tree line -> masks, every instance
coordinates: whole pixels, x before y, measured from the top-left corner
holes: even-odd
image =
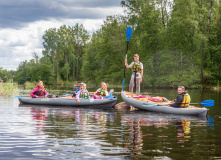
[[[112,84],[120,85],[123,79],[124,63],[127,39],[126,38],[126,28],[131,25],[133,32],[129,42],[128,55],[128,63],[133,62],[133,54],[140,54],[140,60],[144,65],[143,87],[175,87],[179,85],[194,88],[219,86],[221,78],[221,16],[221,5],[215,0],[176,0],[172,1],[166,0],[122,0],[121,4],[125,11],[125,15],[108,16],[99,30],[91,34],[87,32],[83,25],[76,24],[74,27],[64,25],[59,28],[51,28],[45,31],[43,37],[43,42],[44,50],[42,51],[43,57],[39,58],[36,53],[33,53],[33,59],[29,61],[25,61],[20,64],[14,74],[14,79],[19,83],[23,83],[26,81],[36,81],[40,79],[47,83],[58,83],[62,81],[83,81],[95,84],[98,84],[103,81]],[[131,70],[126,70],[126,84],[130,80]]]

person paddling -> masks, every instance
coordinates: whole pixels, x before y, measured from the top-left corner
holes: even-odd
[[[133,88],[136,81],[136,94],[139,94],[140,92],[140,83],[142,82],[143,72],[143,65],[139,60],[139,56],[138,54],[134,54],[134,62],[132,62],[129,66],[127,63],[127,59],[125,59],[126,67],[127,68],[132,68],[132,72],[133,72],[131,76],[131,78],[129,86],[129,92],[133,92]]]
[[[178,95],[176,100],[172,101],[171,100],[171,104],[169,104],[169,106],[177,108],[185,108],[189,107],[189,106],[191,100],[190,96],[187,92],[186,90],[185,92],[185,87],[183,86],[178,86],[178,90],[176,91],[178,91]]]
[[[47,97],[48,93],[45,89],[43,85],[43,82],[42,81],[38,81],[37,85],[33,90],[30,95],[32,98],[36,98]]]

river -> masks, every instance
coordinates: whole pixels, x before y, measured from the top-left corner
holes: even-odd
[[[213,99],[215,103],[214,107],[209,107],[208,117],[203,118],[192,116],[185,116],[155,113],[151,112],[134,110],[123,110],[107,109],[109,110],[82,108],[45,106],[21,105],[17,98],[0,98],[0,158],[6,160],[19,159],[102,159],[171,159],[195,159],[221,159],[221,91],[209,90],[200,90],[192,89],[187,91],[191,96],[191,102],[201,102],[208,99]],[[141,89],[142,93],[154,96],[162,96],[171,100],[176,98],[177,94],[177,89]],[[53,94],[64,94],[71,93],[74,88],[68,87],[52,87],[47,90]],[[122,101],[119,93],[121,89],[115,87],[115,94],[119,99],[118,103]],[[96,89],[87,87],[90,92]]]

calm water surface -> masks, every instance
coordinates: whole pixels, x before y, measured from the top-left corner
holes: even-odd
[[[208,117],[203,118],[191,116],[185,116],[164,114],[142,111],[119,110],[111,109],[107,110],[75,108],[69,107],[36,106],[30,105],[20,105],[17,98],[0,98],[0,159],[96,159],[184,159],[221,159],[221,91],[195,90],[188,90],[193,102],[201,102],[204,100],[211,99],[215,100],[215,106],[209,108]],[[175,99],[177,94],[177,90],[155,89],[143,89],[141,93],[156,96],[163,96],[169,99]],[[65,94],[73,92],[71,88],[51,88],[48,92],[53,93]],[[117,94],[120,103],[122,100],[119,93]],[[89,91],[95,90],[88,87]],[[121,89],[115,89],[118,93]]]

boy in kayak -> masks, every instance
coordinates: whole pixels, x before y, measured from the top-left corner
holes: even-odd
[[[86,89],[86,84],[84,83],[83,82],[82,87],[76,94],[76,100],[79,104],[80,102],[79,98],[82,98],[89,99],[89,93]]]
[[[139,94],[140,92],[140,83],[142,82],[143,72],[143,65],[139,60],[139,56],[138,54],[134,54],[134,62],[132,62],[129,66],[127,63],[127,59],[125,59],[126,67],[127,68],[132,68],[132,73],[133,71],[131,78],[129,86],[129,92],[133,92],[133,89],[135,81],[136,81],[136,94]]]
[[[185,92],[185,87],[183,86],[178,86],[178,90],[176,91],[178,91],[178,95],[176,101],[175,100],[170,102],[172,103],[169,105],[169,106],[177,108],[184,108],[189,107],[190,101],[191,99],[188,93],[187,92],[186,90]]]
[[[38,81],[37,85],[33,90],[30,95],[32,98],[38,98],[47,97],[48,92],[46,91],[43,85],[43,82],[42,81]]]

